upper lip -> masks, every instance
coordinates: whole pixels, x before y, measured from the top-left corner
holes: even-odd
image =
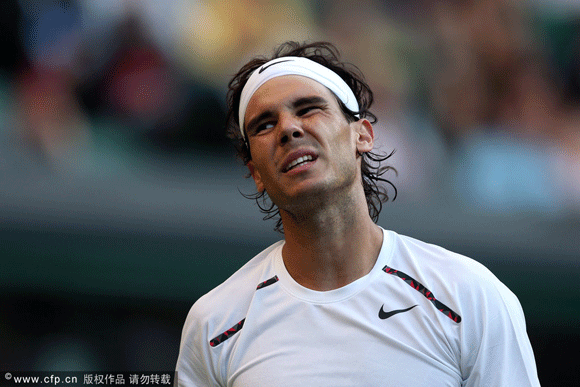
[[[282,164],[282,172],[287,172],[288,169],[291,163],[297,159],[301,157],[309,155],[312,156],[313,160],[316,160],[318,156],[317,156],[315,152],[308,150],[303,149],[305,150],[298,150],[291,153],[285,158],[283,163]]]

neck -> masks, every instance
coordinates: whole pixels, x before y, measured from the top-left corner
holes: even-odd
[[[285,265],[290,275],[301,285],[314,290],[324,291],[338,288],[344,286],[369,273],[375,263],[381,248],[383,239],[382,231],[372,220],[369,215],[365,200],[348,200],[348,202],[336,203],[317,210],[310,209],[301,214],[296,212],[291,212],[280,210],[284,227],[285,243],[282,254]]]

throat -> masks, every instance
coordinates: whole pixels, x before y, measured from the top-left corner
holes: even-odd
[[[374,267],[382,245],[382,230],[371,221],[369,225],[361,224],[356,227],[341,232],[331,225],[327,225],[326,232],[317,235],[316,232],[306,234],[302,232],[296,233],[293,228],[285,229],[286,241],[282,253],[284,262],[288,272],[296,282],[309,289],[320,291],[327,291],[342,287],[368,274]]]

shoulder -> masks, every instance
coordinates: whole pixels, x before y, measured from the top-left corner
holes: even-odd
[[[191,308],[187,317],[184,329],[194,322],[198,324],[203,323],[208,323],[219,324],[219,320],[229,320],[230,316],[235,319],[237,314],[243,314],[244,309],[246,309],[252,298],[257,286],[262,282],[269,279],[268,275],[273,275],[272,260],[272,254],[276,254],[283,244],[283,241],[279,241],[270,246],[258,254],[245,264],[222,283],[198,299]]]
[[[427,243],[406,236],[395,236],[393,262],[407,270],[433,292],[435,296],[461,316],[461,321],[456,327],[457,337],[461,354],[459,362],[465,386],[503,385],[539,386],[534,356],[527,334],[524,313],[516,295],[486,267],[473,259],[450,251],[442,247]]]
[[[487,287],[500,287],[503,292],[505,286],[489,269],[481,263],[469,257],[449,250],[440,246],[422,241],[414,238],[393,233],[394,252],[392,261],[394,266],[399,265],[418,275],[436,282],[440,282],[463,289]]]
[[[220,385],[224,378],[223,369],[218,366],[218,359],[220,351],[211,351],[211,340],[229,332],[242,324],[257,287],[262,282],[270,278],[273,271],[272,256],[281,247],[283,242],[277,242],[254,257],[222,283],[200,298],[194,303],[189,312],[183,327],[177,364],[176,368],[179,372],[180,385],[194,386],[201,385]]]
[[[404,272],[427,288],[439,299],[461,315],[468,325],[470,321],[482,321],[482,318],[495,319],[501,316],[506,319],[513,319],[518,322],[523,321],[523,314],[519,301],[513,292],[494,274],[480,262],[466,256],[448,250],[442,247],[405,236],[394,233],[393,244],[392,268]]]

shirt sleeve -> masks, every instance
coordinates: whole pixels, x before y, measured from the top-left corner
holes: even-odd
[[[215,361],[212,356],[203,323],[196,312],[196,305],[194,304],[185,322],[182,334],[178,359],[176,367],[178,387],[192,387],[221,386],[222,384],[218,381],[214,366]]]
[[[526,330],[524,314],[518,299],[507,287],[494,277],[477,293],[480,300],[473,300],[475,305],[472,315],[472,321],[465,321],[467,327],[462,342],[462,355],[461,364],[463,376],[463,387],[508,386],[535,387],[540,385],[538,378],[534,354]]]

